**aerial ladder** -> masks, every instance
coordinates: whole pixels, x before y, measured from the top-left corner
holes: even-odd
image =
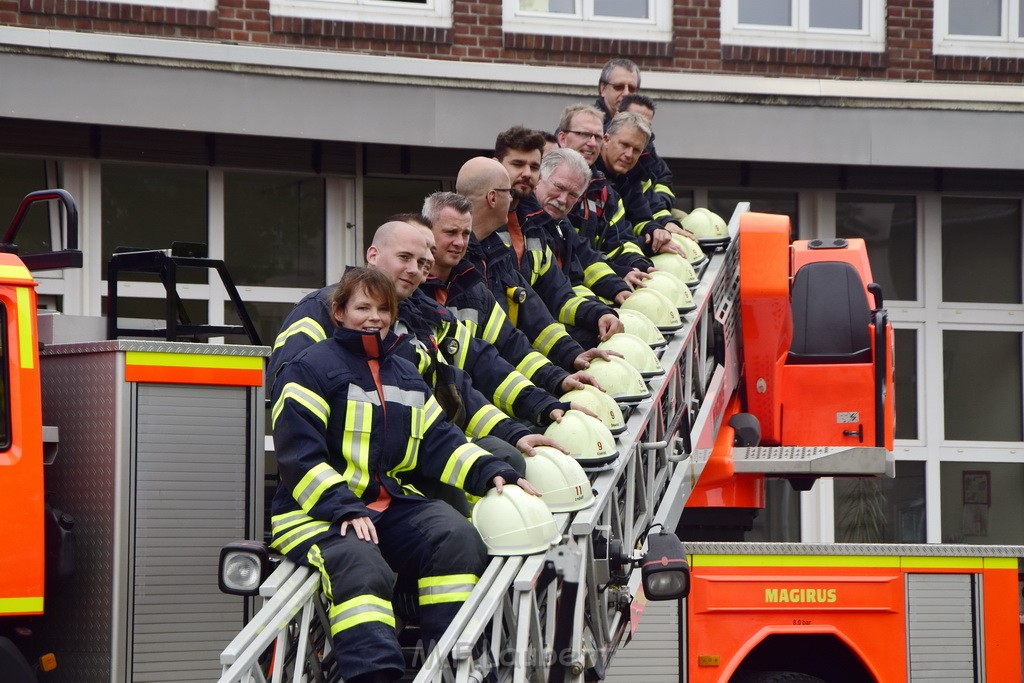
[[[688,559],[681,611],[679,679],[690,681],[914,681],[920,672],[963,665],[971,680],[1020,681],[1021,664],[1017,604],[1020,547],[751,543],[726,530],[721,537],[688,537],[711,517],[739,529],[748,512],[764,506],[765,477],[785,477],[800,491],[824,476],[894,477],[893,334],[861,240],[791,241],[788,217],[753,213],[742,203],[729,221],[727,237],[704,245],[709,253],[693,296],[695,307],[660,352],[665,374],[650,380],[651,398],[624,407],[627,429],[617,437],[619,458],[609,467],[590,475],[596,503],[575,513],[555,514],[562,540],[546,552],[528,556],[494,557],[441,641],[429,655],[414,650],[409,662],[416,681],[579,681],[604,679],[618,651],[634,637],[650,604],[644,588],[648,567]],[[221,654],[222,682],[337,680],[318,574],[283,560],[258,590],[262,607]],[[964,599],[935,609],[933,595],[948,589]],[[950,640],[940,648],[924,646],[937,635]],[[253,566],[266,570],[265,558]]]

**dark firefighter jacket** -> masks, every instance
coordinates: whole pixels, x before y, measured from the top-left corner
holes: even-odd
[[[438,350],[436,339],[428,335],[427,342],[422,342],[414,335],[406,335],[395,352],[418,367],[425,380],[438,391],[447,382],[453,383],[465,414],[465,419],[455,423],[473,438],[493,435],[513,445],[532,431],[497,408],[474,386],[469,375],[457,368],[450,366]],[[334,326],[330,311],[330,298],[336,286],[330,285],[305,296],[287,316],[275,341],[268,369],[268,385],[272,388],[281,369],[307,347],[327,338]],[[446,402],[448,420],[456,419],[456,411]],[[417,325],[419,333],[425,332],[426,325]],[[435,307],[431,307],[434,316],[441,318]]]
[[[493,345],[501,356],[535,384],[556,396],[562,393],[561,385],[569,373],[551,363],[545,356],[534,349],[525,334],[513,325],[487,285],[482,274],[467,261],[463,260],[453,268],[446,282],[431,275],[421,287],[432,299],[445,306],[474,335]]]
[[[551,288],[558,286],[558,278],[551,270],[561,270],[570,287],[584,286],[585,290],[611,301],[620,291],[629,291],[629,287],[611,268],[601,252],[576,234],[567,221],[556,221],[531,197],[519,202],[516,212],[525,243],[525,252],[519,264],[521,270],[542,297]],[[576,311],[576,317],[588,321],[593,315],[594,325],[575,323],[579,327],[594,331],[597,318],[612,311],[606,305],[591,309],[583,306],[595,304],[592,300],[585,300]],[[507,231],[502,231],[503,239],[511,243]],[[584,293],[577,289],[576,294]]]
[[[515,482],[520,476],[507,465],[468,441],[463,433],[443,419],[445,415],[414,365],[394,353],[395,347],[404,345],[393,333],[383,343],[378,335],[337,328],[331,338],[306,349],[283,368],[273,390],[272,420],[280,482],[272,503],[273,546],[285,553],[297,544],[330,533],[330,525],[367,514],[367,506],[382,497],[382,488],[393,498],[421,495],[407,480],[414,473],[451,485],[476,495],[483,495],[496,475]]]
[[[548,308],[516,267],[514,252],[506,246],[497,233],[488,236],[481,242],[471,235],[465,259],[482,274],[492,294],[509,317],[510,321],[526,335],[533,347],[558,366],[570,372],[574,371],[574,361],[585,349],[566,332],[563,325],[554,319]]]
[[[625,208],[619,195],[603,173],[595,170],[585,193],[566,218],[583,240],[604,254],[614,271],[621,277],[636,267],[645,272],[654,265],[645,255],[642,239],[633,234],[631,224],[625,214]]]
[[[655,136],[653,132],[635,167],[629,174],[634,181],[639,183],[644,194],[652,208],[652,215],[655,219],[662,220],[667,216],[671,220],[669,210],[675,206],[675,196],[672,189],[673,183],[673,175],[669,167],[656,151],[654,143]],[[598,97],[595,104],[604,113],[606,130],[612,118],[605,105],[603,98]]]
[[[643,243],[647,245],[647,235],[651,233],[656,229],[663,228],[666,223],[674,220],[668,212],[660,218],[654,218],[653,210],[647,198],[643,193],[640,182],[629,173],[623,174],[616,174],[611,172],[604,166],[603,159],[598,158],[593,168],[605,175],[611,185],[619,195],[625,210],[625,216],[633,226],[633,232]]]

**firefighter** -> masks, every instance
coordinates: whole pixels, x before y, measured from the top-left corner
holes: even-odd
[[[448,308],[474,335],[493,345],[503,357],[534,383],[555,396],[594,382],[591,376],[581,370],[572,374],[554,364],[542,354],[534,350],[525,334],[512,324],[488,287],[483,276],[465,258],[472,233],[472,202],[455,192],[435,192],[425,199],[423,213],[430,220],[436,245],[435,258],[431,273],[421,288],[434,300]]]
[[[399,341],[389,328],[399,306],[394,283],[380,270],[353,268],[344,275],[331,301],[335,327],[331,338],[308,348],[283,368],[274,388],[272,419],[281,482],[272,503],[272,546],[296,562],[318,569],[328,602],[331,632],[340,672],[346,682],[393,680],[405,673],[404,658],[396,636],[392,599],[396,581],[415,590],[424,646],[432,649],[476,583],[487,561],[486,550],[476,530],[448,505],[423,497],[409,482],[409,474],[418,473],[478,495],[513,481],[533,495],[540,495],[518,472],[467,440],[464,434],[443,419],[443,412],[415,367],[392,352]]]
[[[585,348],[590,348],[623,328],[612,308],[593,299],[593,293],[588,290],[578,292],[561,268],[548,244],[547,217],[542,208],[534,199],[534,189],[539,181],[540,165],[544,139],[541,133],[518,126],[514,126],[496,136],[494,157],[508,170],[513,201],[509,207],[506,226],[496,233],[513,252],[516,266],[553,315],[568,328],[570,334]],[[603,277],[618,278],[607,265],[588,275],[589,281],[596,282]],[[578,195],[571,199],[574,204]]]

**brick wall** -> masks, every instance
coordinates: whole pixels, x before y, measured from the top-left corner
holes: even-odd
[[[672,41],[666,43],[506,33],[502,31],[501,0],[453,0],[454,28],[446,29],[270,16],[269,0],[219,0],[215,11],[180,10],[92,0],[0,0],[0,24],[28,27],[278,45],[298,48],[444,59],[575,66],[599,66],[610,56],[622,55],[634,59],[645,70],[754,74],[798,77],[930,81],[1019,83],[1024,72],[1024,59],[933,56],[932,49],[933,0],[887,0],[887,52],[879,53],[722,46],[719,39],[719,0],[675,0]]]

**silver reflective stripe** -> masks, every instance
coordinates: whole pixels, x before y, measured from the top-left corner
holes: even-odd
[[[544,251],[544,246],[542,242],[539,238],[534,237],[530,237],[525,239],[525,246],[527,250],[532,251]]]
[[[460,584],[452,584],[441,586],[420,587],[419,592],[420,600],[423,601],[425,597],[444,595],[452,593],[469,593],[475,588],[475,583],[462,583]]]
[[[422,408],[426,400],[423,392],[416,390],[404,390],[394,385],[383,385],[384,400],[414,407]],[[355,385],[349,385],[347,397],[350,401],[369,403],[377,406],[381,405],[379,395],[375,392],[370,393]]]
[[[462,309],[449,307],[448,309],[458,320],[465,322],[469,321],[474,323],[479,324],[479,314],[477,310],[472,308],[468,308]]]
[[[347,398],[351,401],[370,403],[379,406],[381,405],[379,397],[375,391],[373,393],[367,392],[357,385],[349,384]]]
[[[506,247],[511,246],[511,239],[510,235],[506,232],[498,233],[501,240],[502,240]]]
[[[328,467],[317,473],[305,486],[296,498],[296,500],[305,510],[307,501],[318,492],[319,487],[327,483],[332,479],[338,479],[339,475],[336,471]]]

